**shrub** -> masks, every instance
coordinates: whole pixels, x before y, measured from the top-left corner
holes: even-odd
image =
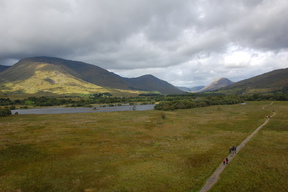
[[[0,117],[5,117],[9,115],[12,115],[11,110],[7,108],[1,108],[0,111]]]
[[[161,118],[164,119],[166,119],[166,115],[163,111],[161,114]]]
[[[15,110],[16,109],[15,105],[11,105],[13,106],[10,106],[10,110]]]

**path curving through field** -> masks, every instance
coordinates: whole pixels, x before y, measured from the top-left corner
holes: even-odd
[[[219,166],[206,182],[205,184],[199,192],[206,192],[211,189],[214,184],[218,181],[219,176],[225,168],[226,166],[222,164],[222,161],[221,164]],[[270,117],[270,118],[266,118],[265,122],[261,125],[253,132],[238,146],[237,147],[237,152],[239,152],[252,137],[263,127],[268,123],[271,117],[272,117],[276,114],[273,110],[273,114]],[[229,163],[237,153],[234,154],[230,154],[226,157],[229,159]],[[265,109],[268,105],[266,106],[263,106],[262,110],[267,110]],[[274,104],[273,103],[272,101],[270,105]]]

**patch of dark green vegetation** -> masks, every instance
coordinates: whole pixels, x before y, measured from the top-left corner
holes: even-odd
[[[64,105],[67,107],[93,107],[92,104],[106,104],[110,106],[118,106],[124,104],[128,104],[132,105],[139,104],[145,105],[146,104],[153,104],[158,103],[154,106],[156,110],[170,110],[185,109],[203,107],[214,105],[228,105],[242,103],[246,101],[288,101],[288,94],[282,92],[262,94],[256,93],[249,95],[227,95],[216,93],[210,92],[205,93],[193,93],[176,95],[142,94],[136,97],[115,97],[108,93],[99,93],[90,95],[78,96],[66,96],[52,97],[44,96],[38,97],[32,96],[24,99],[20,99],[12,100],[8,98],[0,98],[0,106],[5,106],[5,108],[0,110],[0,117],[6,116],[11,114],[10,110],[16,109],[16,105],[20,108],[24,108],[28,106],[57,106]]]
[[[246,101],[288,101],[288,94],[282,93],[283,92],[279,92],[277,93],[261,94],[255,93],[251,95],[227,95],[208,93],[193,94],[181,95],[168,96],[164,99],[158,104],[155,107],[156,110],[165,110],[170,111],[180,109],[184,109],[204,107],[208,106],[217,105],[229,105],[243,103]]]
[[[0,108],[0,117],[5,117],[11,115],[11,110],[9,108],[5,107],[6,108]]]
[[[54,80],[50,78],[45,78],[47,79],[43,79],[48,82],[52,85],[56,84],[55,83],[55,81]]]

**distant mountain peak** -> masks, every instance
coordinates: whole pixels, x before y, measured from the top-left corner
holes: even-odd
[[[199,91],[200,90],[206,86],[196,86],[194,87],[178,87],[179,89],[186,92],[195,93]]]
[[[207,86],[200,90],[199,92],[203,92],[216,90],[227,86],[232,84],[235,83],[230,80],[226,78],[222,77],[220,78],[215,79],[212,83],[211,83]]]

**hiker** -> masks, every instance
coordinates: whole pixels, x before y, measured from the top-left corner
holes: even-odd
[[[226,163],[227,165],[229,160],[227,156],[226,161]]]
[[[233,147],[229,149],[229,154],[232,154],[234,151],[234,145]]]
[[[226,159],[223,159],[223,165],[227,164],[226,163]]]
[[[233,146],[233,150],[236,155],[237,148]]]
[[[233,146],[230,150],[229,148],[229,154],[236,153],[236,147]]]

